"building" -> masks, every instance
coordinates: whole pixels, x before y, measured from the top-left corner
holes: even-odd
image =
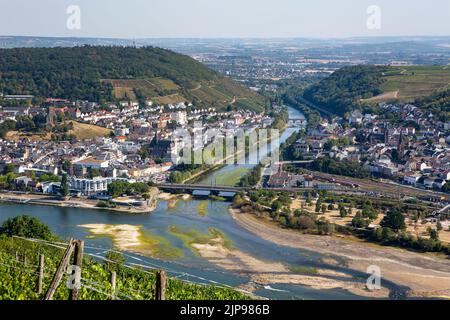
[[[176,122],[178,124],[182,126],[186,124],[187,124],[187,113],[184,111],[176,111],[178,112],[173,112],[171,115],[171,120]]]
[[[404,176],[404,179],[403,179],[406,184],[412,185],[416,185],[420,178],[420,175],[408,175]]]
[[[175,144],[173,141],[166,139],[160,139],[154,138],[146,147],[151,157],[155,159],[163,159],[168,161],[172,161],[173,156],[176,156],[176,151]]]
[[[352,112],[349,118],[349,123],[352,124],[361,124],[363,121],[363,116],[361,112],[362,111],[356,110]]]
[[[274,188],[283,188],[287,187],[290,183],[290,177],[289,173],[285,172],[277,172],[277,173],[270,176],[268,183],[269,187]]]
[[[100,170],[104,170],[108,168],[109,166],[109,160],[101,159],[97,159],[93,157],[88,157],[74,162],[73,165],[73,174],[77,176],[83,176],[87,174],[89,170],[95,169]]]
[[[71,191],[75,191],[82,194],[82,195],[89,196],[93,195],[106,194],[108,190],[108,185],[113,182],[118,181],[135,182],[125,178],[115,178],[107,177],[109,178],[99,177],[95,177],[91,179],[88,179],[72,177],[69,181]]]

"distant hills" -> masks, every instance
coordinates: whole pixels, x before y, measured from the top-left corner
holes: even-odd
[[[39,97],[48,97],[96,101],[131,100],[151,100],[162,103],[174,103],[182,101],[191,101],[202,106],[224,108],[230,105],[240,108],[262,111],[264,107],[264,101],[262,97],[230,79],[223,76],[191,58],[168,50],[151,47],[140,48],[119,46],[79,46],[75,47],[27,48],[0,49],[0,91],[4,94],[30,94]]]
[[[308,88],[303,95],[305,99],[334,114],[342,115],[355,109],[376,104],[380,102],[413,102],[421,106],[432,108],[436,112],[440,113],[443,109],[435,107],[438,99],[443,107],[450,93],[450,66],[380,66],[363,65],[342,68],[327,78]]]

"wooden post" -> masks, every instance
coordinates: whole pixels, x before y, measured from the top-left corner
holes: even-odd
[[[38,280],[36,290],[37,293],[40,294],[42,293],[43,286],[44,268],[44,255],[40,254],[39,253],[39,257],[38,276]]]
[[[70,239],[69,243],[65,252],[60,262],[57,270],[54,276],[51,284],[44,298],[44,300],[52,300],[53,296],[61,281],[65,272],[70,261],[70,258],[73,252],[74,248],[74,240]]]
[[[156,272],[156,277],[155,296],[155,300],[165,300],[166,286],[167,280],[166,276],[166,272],[164,270],[160,270]]]
[[[116,289],[116,271],[112,271],[111,274],[111,284],[112,292],[113,300],[115,295]]]
[[[74,265],[79,267],[80,269],[80,274],[81,272],[83,259],[84,249],[84,241],[80,240],[76,240],[75,244]],[[70,290],[69,295],[69,300],[78,300],[79,292],[79,288],[74,288]]]
[[[15,251],[15,259],[18,263],[19,259],[19,256],[18,251]]]

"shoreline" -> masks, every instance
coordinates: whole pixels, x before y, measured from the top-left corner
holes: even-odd
[[[450,261],[416,253],[397,248],[369,244],[331,236],[322,236],[303,234],[297,230],[283,229],[273,222],[259,218],[251,214],[243,213],[236,209],[230,208],[229,211],[231,216],[241,227],[267,241],[283,246],[316,252],[331,257],[337,257],[345,259],[348,268],[359,272],[366,273],[368,267],[374,265],[380,267],[382,277],[397,285],[407,287],[407,297],[433,297],[450,299]]]
[[[0,202],[28,205],[39,205],[52,206],[66,208],[72,208],[85,209],[100,210],[138,214],[145,214],[153,212],[158,205],[153,201],[151,206],[141,210],[130,206],[129,207],[121,206],[113,208],[105,208],[97,207],[98,201],[80,198],[65,200],[56,200],[55,197],[50,197],[42,194],[25,194],[27,193],[20,194],[0,192]]]

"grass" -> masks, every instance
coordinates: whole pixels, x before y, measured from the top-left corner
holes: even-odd
[[[148,80],[156,86],[163,90],[177,90],[181,88],[171,80],[158,77],[159,78],[153,78]]]
[[[249,169],[243,168],[237,168],[233,170],[219,174],[215,177],[214,181],[217,185],[226,186],[235,186],[239,183],[241,178],[249,171]]]
[[[164,96],[151,97],[151,100],[156,103],[159,104],[175,104],[183,102],[187,101],[186,100],[184,97],[179,94],[174,94],[170,95]]]
[[[37,141],[50,140],[51,138],[51,133],[35,134],[28,133],[16,131],[11,131],[7,133],[6,138],[6,139],[16,141],[18,141],[24,138],[28,138],[31,141]]]
[[[208,210],[207,211],[208,207],[209,201],[205,200],[200,202],[197,208],[197,212],[199,216],[203,217],[207,216]]]
[[[317,268],[313,267],[297,266],[293,266],[289,268],[290,271],[294,273],[303,274],[315,275],[319,273],[318,272]]]
[[[98,126],[94,125],[86,124],[79,123],[75,121],[71,121],[69,122],[73,124],[73,129],[69,131],[69,134],[71,134],[75,135],[78,140],[91,139],[98,137],[107,137],[111,134],[111,130]]]
[[[233,247],[232,241],[225,237],[223,233],[217,229],[213,228],[208,228],[209,233],[204,233],[199,230],[183,228],[175,226],[169,226],[169,232],[181,240],[185,246],[193,249],[192,244],[207,244],[216,245],[217,243],[216,239],[220,239],[224,247],[228,249],[232,249]]]
[[[73,124],[73,129],[69,130],[68,134],[73,134],[79,140],[89,139],[93,139],[97,137],[107,137],[111,134],[111,130],[98,126],[94,125],[80,123],[75,121],[67,121]],[[51,133],[44,133],[40,134],[32,133],[34,134],[23,132],[15,131],[11,131],[7,134],[6,138],[12,140],[17,141],[24,138],[28,138],[32,141],[42,141],[51,139]]]
[[[134,88],[117,86],[118,87],[114,87],[113,91],[114,97],[116,97],[118,99],[130,99],[135,100],[136,98],[136,97],[135,93],[133,89]]]
[[[410,67],[392,67],[391,70],[385,73],[386,82],[381,87],[384,93],[393,92],[398,91],[397,99],[402,100],[411,100],[420,97],[427,96],[438,90],[442,90],[449,87],[450,83],[450,68],[447,66],[414,66]]]

